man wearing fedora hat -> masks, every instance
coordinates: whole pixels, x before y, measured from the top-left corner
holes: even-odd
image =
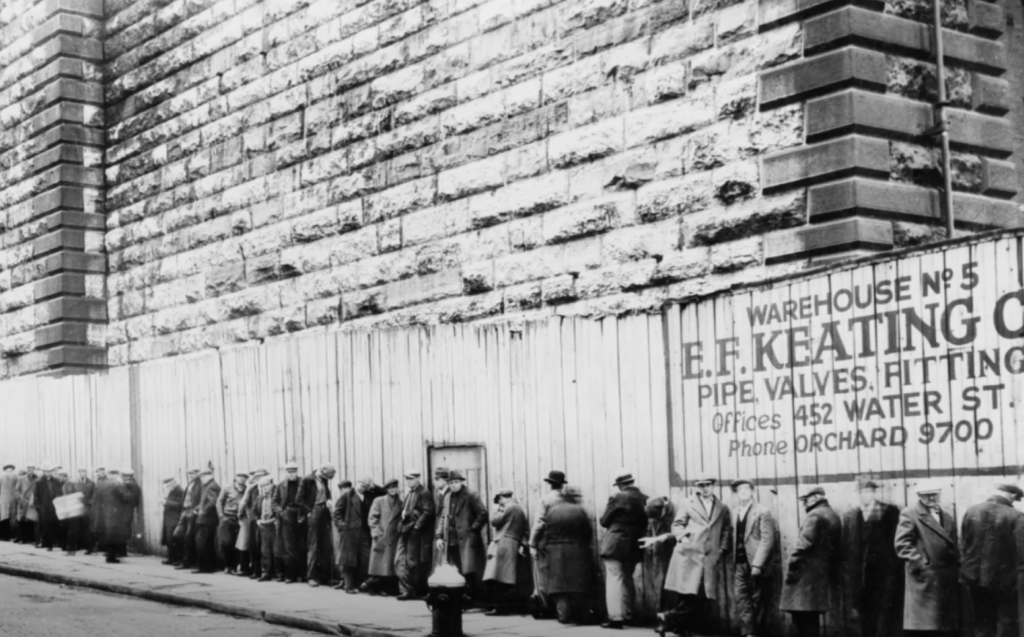
[[[695,479],[696,492],[681,503],[671,528],[676,542],[666,578],[665,587],[680,596],[678,606],[665,617],[665,624],[691,632],[712,622],[714,616],[708,602],[717,599],[723,556],[729,552],[731,521],[729,508],[712,492],[717,478],[705,473]]]
[[[548,520],[548,514],[553,505],[561,500],[566,482],[566,477],[563,471],[551,470],[544,480],[549,486],[549,492],[542,497],[539,511],[531,530],[528,543],[530,554],[535,566],[534,572],[535,578],[535,596],[530,600],[531,607],[535,606],[534,612],[535,616],[544,616],[552,612],[553,605],[548,598],[548,579],[551,561],[548,554],[542,545],[542,540],[545,536],[544,530]]]
[[[418,599],[426,593],[426,584],[431,571],[432,549],[432,539],[435,535],[435,526],[434,522],[435,510],[433,497],[421,482],[421,475],[418,471],[405,474],[406,487],[399,529],[399,538],[395,556],[395,565],[401,592],[397,599],[401,601],[409,601]]]
[[[491,515],[490,523],[493,528],[493,538],[487,549],[486,565],[483,578],[484,583],[492,589],[491,598],[494,602],[494,607],[486,614],[497,615],[518,610],[522,605],[521,586],[525,579],[526,566],[523,562],[526,554],[527,538],[529,527],[527,517],[511,490],[505,489],[497,493],[494,498],[495,509]]]
[[[1024,497],[1024,491],[1017,485],[1007,480],[996,483],[994,493],[985,501],[969,508],[964,515],[961,527],[962,563],[960,571],[960,582],[968,586],[974,611],[976,637],[1009,637],[1018,635],[1018,571],[1024,561],[1024,514],[1013,506]]]
[[[481,578],[486,560],[486,555],[480,531],[486,527],[488,519],[488,512],[479,495],[466,487],[464,474],[457,469],[449,472],[449,489],[438,515],[441,519],[436,535],[437,549],[447,548],[447,558],[449,563],[457,568],[466,581],[466,593],[471,600],[477,601]]]
[[[954,635],[960,629],[960,589],[959,580],[960,556],[955,519],[941,508],[940,499],[944,486],[939,480],[923,480],[915,489],[919,501],[901,511],[894,542],[895,550],[905,566],[905,595],[901,626],[906,630],[921,634],[940,635]]]
[[[820,486],[802,487],[798,499],[803,503],[806,513],[787,565],[780,608],[791,614],[799,637],[819,637],[821,616],[832,608],[832,596],[837,587],[839,561],[841,556],[841,521],[827,501],[824,488]]]
[[[903,565],[896,553],[894,542],[900,514],[899,507],[881,501],[881,485],[871,475],[865,474],[857,477],[856,487],[860,503],[843,514],[842,520],[844,592],[847,607],[854,611],[856,628],[862,637],[898,637],[901,631],[904,574]]]
[[[600,555],[606,571],[605,587],[608,618],[601,627],[611,629],[622,629],[625,622],[632,622],[636,595],[633,578],[636,565],[643,560],[643,550],[639,542],[646,532],[647,520],[645,508],[647,497],[635,486],[635,480],[629,471],[622,469],[616,475],[614,485],[619,491],[610,497],[600,521],[601,525],[606,531],[600,542]]]

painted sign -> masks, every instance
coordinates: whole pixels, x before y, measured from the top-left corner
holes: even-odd
[[[708,471],[721,477],[757,477],[765,481],[832,480],[867,471],[912,476],[1017,471],[1019,433],[1014,424],[1024,413],[1024,289],[1019,238],[1009,238],[913,255],[711,299],[681,308],[677,373],[681,378],[682,425],[673,429],[677,463],[684,462],[687,476]]]

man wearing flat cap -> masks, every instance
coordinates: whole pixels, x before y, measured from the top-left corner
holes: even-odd
[[[186,483],[182,503],[182,511],[177,524],[172,535],[172,540],[176,547],[174,551],[180,558],[180,562],[174,567],[179,570],[192,569],[196,563],[195,521],[197,509],[202,492],[203,484],[199,479],[200,470],[193,468],[186,473]]]
[[[343,590],[350,594],[356,594],[368,575],[372,546],[372,535],[369,520],[371,508],[375,499],[383,493],[370,476],[364,476],[357,481],[355,487],[341,494],[335,503],[332,518],[340,536],[338,551],[338,565],[342,575],[342,581],[334,587]]]
[[[273,497],[273,512],[277,521],[277,531],[279,542],[275,546],[274,556],[283,562],[284,567],[278,575],[284,574],[286,583],[294,583],[305,574],[306,557],[302,549],[305,525],[305,513],[298,501],[298,495],[300,488],[299,468],[297,462],[291,461],[285,464],[285,479],[275,487]],[[266,559],[263,559],[265,577],[266,573]],[[267,546],[261,543],[261,552]]]
[[[846,606],[852,610],[855,628],[862,637],[897,637],[902,633],[903,565],[896,553],[894,542],[900,514],[899,507],[881,501],[881,486],[873,476],[866,474],[857,477],[856,486],[860,505],[852,508],[843,514],[843,590],[846,597]]]
[[[438,549],[447,548],[447,561],[456,568],[466,581],[466,595],[475,602],[479,600],[479,590],[486,557],[481,531],[487,526],[488,512],[479,495],[467,488],[464,474],[458,470],[451,470],[449,474],[449,489],[438,515],[441,519],[436,535]]]
[[[548,519],[548,513],[554,504],[561,501],[566,481],[566,474],[562,471],[552,469],[544,480],[549,486],[549,491],[542,497],[539,512],[530,531],[529,544],[530,555],[534,562],[535,588],[537,598],[535,602],[540,607],[534,615],[541,616],[555,612],[554,605],[548,597],[549,588],[548,584],[551,562],[542,542],[542,538],[546,537],[545,529]]]
[[[363,592],[378,595],[395,595],[398,591],[397,573],[395,567],[396,555],[399,538],[403,502],[401,497],[398,479],[392,479],[384,484],[385,493],[375,498],[371,504],[368,522],[372,539],[372,544],[368,572],[368,580],[359,588]]]
[[[258,571],[261,575],[256,579],[260,582],[270,582],[276,575],[278,583],[284,580],[285,561],[277,554],[283,546],[278,528],[281,510],[273,479],[271,475],[263,475],[258,482],[257,490],[251,498],[253,505],[252,509],[258,531],[260,547],[259,554],[261,562]]]
[[[11,521],[16,518],[16,506],[18,477],[15,466],[11,464],[6,464],[0,477],[0,540],[8,541],[12,539],[12,532],[13,526]]]
[[[665,622],[679,632],[692,632],[699,628],[713,630],[714,610],[709,602],[716,600],[722,573],[723,556],[729,552],[731,521],[729,509],[714,493],[715,477],[705,473],[693,480],[697,490],[680,504],[671,528],[676,541],[664,587],[680,596],[678,606],[665,617]]]
[[[430,493],[421,483],[421,473],[412,472],[405,475],[406,488],[399,530],[400,535],[396,551],[395,561],[401,593],[397,598],[401,601],[409,601],[421,598],[426,592],[427,580],[431,572],[432,548],[435,527],[434,522],[435,511],[433,498]]]
[[[80,494],[82,506],[81,515],[69,517],[62,521],[65,532],[65,550],[68,556],[74,556],[83,545],[85,539],[83,529],[87,527],[88,519],[85,496],[79,482],[67,480],[67,472],[62,472],[64,479],[62,483],[62,495]]]
[[[34,495],[34,485],[38,478],[35,464],[29,464],[25,475],[19,477],[16,493],[18,501],[18,513],[17,517],[19,529],[17,543],[36,544],[38,513],[33,503]]]
[[[527,551],[527,538],[529,527],[526,516],[511,490],[502,490],[494,497],[495,510],[491,513],[490,523],[493,528],[493,537],[488,547],[483,579],[485,585],[491,588],[489,597],[494,601],[494,606],[486,614],[497,615],[518,612],[522,607],[522,590],[527,567],[524,561]]]
[[[252,471],[246,482],[245,490],[241,498],[239,506],[239,531],[235,547],[238,552],[239,564],[235,574],[241,576],[246,576],[252,579],[258,579],[261,575],[261,567],[259,526],[257,522],[259,518],[259,512],[256,507],[256,500],[260,491],[259,484],[262,479],[268,475],[268,471],[262,466]]]
[[[118,556],[126,554],[127,544],[132,536],[132,529],[135,512],[141,501],[141,490],[134,477],[134,471],[129,467],[120,472],[121,480],[111,488],[109,504],[105,509],[106,515],[104,526],[105,534],[102,541],[106,551],[106,563],[119,563]]]
[[[34,502],[39,516],[39,535],[41,547],[49,551],[53,550],[54,544],[58,542],[58,531],[59,523],[53,501],[62,495],[62,486],[53,474],[54,465],[47,463],[42,466],[43,476],[34,483]]]
[[[443,509],[444,500],[449,490],[448,483],[450,468],[441,466],[434,469],[433,476],[433,488],[434,510],[437,514],[435,516],[433,533],[436,534],[440,527],[442,519],[440,513]],[[435,569],[446,562],[446,550],[437,548],[436,544],[431,543],[434,545],[433,554],[432,569]]]
[[[95,469],[95,487],[91,501],[90,521],[89,526],[91,541],[86,551],[86,555],[90,555],[94,551],[104,552],[106,550],[101,545],[103,537],[105,533],[104,526],[106,514],[104,509],[109,505],[111,490],[115,484],[107,475],[105,467],[100,466]]]
[[[774,567],[778,552],[778,529],[776,521],[769,509],[754,499],[754,486],[750,481],[741,479],[731,482],[731,488],[738,501],[732,515],[731,545],[735,567],[734,578],[737,614],[741,624],[742,634],[749,637],[766,634],[770,624],[770,606],[773,602]]]
[[[895,551],[905,566],[905,594],[901,626],[907,631],[938,636],[958,634],[961,622],[959,573],[960,559],[955,518],[940,507],[941,495],[945,485],[937,480],[924,480],[914,488],[918,500],[901,511],[894,541]]]
[[[184,492],[174,476],[167,476],[162,479],[162,498],[160,502],[162,510],[161,545],[167,547],[168,556],[161,564],[173,566],[179,565],[181,561],[180,544],[175,542],[173,538],[174,532],[181,518],[184,496]]]
[[[89,473],[87,469],[82,468],[78,470],[78,478],[74,483],[78,491],[83,494],[83,502],[85,506],[85,516],[79,521],[78,536],[78,545],[80,549],[84,548],[89,553],[94,545],[94,541],[91,532],[91,511],[93,504],[95,493],[95,482],[89,477]]]
[[[975,633],[978,637],[1009,637],[1018,635],[1018,572],[1024,563],[1024,515],[1013,506],[1024,497],[1024,493],[1018,485],[1010,482],[999,482],[987,500],[968,509],[963,517],[961,529],[962,563],[960,571],[960,582],[968,586],[974,611]]]
[[[239,564],[238,554],[236,545],[240,529],[239,515],[249,476],[248,472],[238,471],[232,485],[221,490],[216,502],[216,508],[218,516],[218,523],[217,540],[225,560],[225,574],[234,574]]]
[[[212,470],[208,468],[200,473],[201,490],[195,518],[196,566],[191,572],[195,574],[212,573],[217,570],[216,541],[219,519],[217,509],[217,502],[222,489],[214,478]]]
[[[821,616],[833,608],[832,597],[838,585],[841,554],[841,521],[827,501],[824,488],[819,486],[806,486],[799,490],[798,498],[804,505],[805,515],[786,568],[780,609],[790,613],[799,637],[819,637],[821,628]]]
[[[600,555],[606,571],[605,587],[608,618],[601,627],[611,629],[622,629],[624,623],[632,621],[636,595],[633,578],[636,565],[643,560],[643,551],[639,542],[646,532],[647,522],[645,508],[647,497],[636,487],[634,478],[628,470],[622,469],[616,475],[614,486],[618,491],[611,496],[601,517],[600,524],[606,531],[600,541]]]
[[[333,572],[331,518],[330,503],[331,499],[330,482],[336,474],[336,469],[331,464],[326,464],[305,477],[300,483],[297,501],[308,518],[306,579],[308,584],[313,587],[330,583]]]

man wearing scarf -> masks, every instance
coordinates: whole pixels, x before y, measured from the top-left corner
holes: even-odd
[[[203,485],[199,477],[200,471],[196,469],[190,469],[186,475],[187,483],[185,487],[182,503],[182,511],[172,536],[175,547],[175,554],[180,556],[180,563],[175,566],[175,570],[191,570],[196,564],[195,520]]]
[[[18,505],[17,509],[18,531],[18,536],[15,543],[22,544],[34,544],[36,540],[36,523],[38,516],[36,509],[32,504],[34,489],[34,484],[38,477],[35,471],[35,465],[29,464],[26,473],[19,478],[16,490]]]
[[[239,532],[235,548],[239,555],[239,565],[235,574],[241,576],[247,576],[251,579],[258,579],[261,574],[260,541],[257,521],[259,517],[259,512],[256,507],[256,503],[259,493],[259,482],[269,473],[263,468],[256,468],[246,483],[246,489],[242,496],[239,509]]]
[[[901,511],[894,541],[896,553],[905,565],[905,593],[901,625],[905,630],[919,635],[950,636],[958,634],[961,623],[959,570],[961,561],[955,518],[942,509],[940,501],[944,486],[939,480],[925,480],[918,484],[915,490],[919,500]]]
[[[393,595],[398,593],[398,586],[395,559],[399,537],[403,502],[399,490],[399,480],[393,479],[384,484],[386,492],[373,500],[368,518],[368,522],[372,538],[372,545],[368,573],[370,578],[360,587],[360,591],[372,594]]]
[[[238,555],[235,546],[238,538],[240,526],[239,517],[242,499],[246,491],[246,484],[249,478],[249,474],[244,472],[237,472],[235,478],[234,483],[220,492],[216,504],[219,523],[217,535],[222,554],[225,560],[225,574],[234,574],[238,564]]]
[[[53,474],[54,466],[46,463],[43,467],[43,477],[34,483],[34,500],[39,518],[39,535],[41,547],[52,552],[55,543],[59,543],[59,522],[54,505],[53,500],[62,495],[63,486]]]
[[[834,607],[832,598],[838,586],[838,571],[841,555],[841,521],[829,504],[823,486],[805,487],[798,498],[804,505],[806,513],[787,565],[780,609],[789,612],[795,625],[798,637],[816,637],[820,636],[822,616]]]
[[[276,494],[272,476],[266,475],[259,480],[258,492],[253,499],[253,511],[256,517],[256,524],[258,529],[260,545],[261,574],[257,581],[264,582],[271,581],[275,575],[275,566],[277,569],[277,581],[283,581],[284,569],[284,561],[277,556],[276,550],[280,545],[278,532],[276,527],[279,522],[279,508],[276,502]]]
[[[200,473],[200,480],[202,487],[196,512],[195,522],[196,554],[197,559],[196,568],[190,571],[195,574],[216,572],[216,533],[218,524],[217,501],[221,491],[221,487],[215,480],[211,469],[207,469]]]
[[[511,490],[501,490],[494,498],[495,509],[490,518],[490,523],[494,530],[492,540],[488,547],[483,578],[484,584],[491,588],[494,605],[486,614],[493,615],[500,615],[519,612],[523,606],[522,588],[526,580],[528,565],[526,561],[528,538],[530,530],[526,516]]]
[[[12,539],[13,535],[12,531],[14,527],[12,521],[16,519],[16,491],[19,478],[14,465],[6,464],[0,477],[0,540],[8,541]]]
[[[360,479],[354,488],[343,493],[337,500],[333,513],[333,521],[340,535],[338,562],[342,575],[342,581],[334,587],[343,590],[350,594],[356,594],[368,574],[372,540],[369,518],[372,503],[381,494],[381,490],[375,486],[371,477],[366,476]]]
[[[333,567],[332,552],[331,514],[329,507],[331,496],[329,484],[336,474],[335,468],[329,464],[325,465],[304,478],[300,484],[297,502],[308,517],[308,529],[307,564],[306,575],[308,584],[313,587],[329,583],[332,578]]]
[[[161,535],[161,545],[167,547],[168,551],[167,559],[161,562],[165,565],[178,566],[181,562],[181,545],[173,540],[174,531],[181,519],[184,499],[184,492],[174,476],[168,476],[163,479],[162,483],[163,497],[160,503],[163,509]]]

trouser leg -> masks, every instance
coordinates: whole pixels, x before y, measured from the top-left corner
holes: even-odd
[[[820,623],[821,613],[813,612],[791,612],[792,617],[798,637],[820,637]]]
[[[766,623],[766,609],[765,605],[766,593],[764,583],[765,577],[753,577],[749,564],[737,564],[735,571],[735,600],[738,618],[740,622],[743,635],[757,635]]]
[[[182,565],[190,568],[196,566],[196,527],[194,517],[190,516],[181,520],[184,527],[184,538],[182,546]]]
[[[624,621],[632,619],[635,597],[635,590],[633,582],[633,573],[636,563],[611,559],[603,559],[606,573],[605,597],[609,621]]]
[[[221,550],[225,560],[225,567],[230,570],[234,570],[238,565],[238,552],[235,546],[238,536],[240,526],[238,520],[225,520],[220,522],[217,535]]]
[[[282,547],[285,554],[281,557],[285,563],[285,576],[290,579],[296,579],[300,578],[303,570],[300,565],[304,563],[304,556],[300,551],[300,544],[299,539],[302,528],[297,522],[292,521],[283,523],[282,532]]]

